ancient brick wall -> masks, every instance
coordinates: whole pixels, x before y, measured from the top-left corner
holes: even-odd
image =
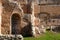
[[[8,0],[6,1],[7,0],[2,0],[3,11],[1,15],[0,13],[0,15],[2,19],[0,19],[1,20],[2,20],[0,24],[1,24],[1,28],[2,32],[1,30],[2,34],[11,34],[11,18],[14,13],[18,14],[19,16],[20,14],[21,19],[20,20],[21,22],[19,26],[18,24],[19,27],[17,27],[21,30],[21,34],[25,35],[29,35],[30,32],[31,34],[32,28],[31,30],[32,25],[31,27],[32,22],[31,24],[31,18],[26,19],[27,17],[24,19],[24,17],[23,17],[25,13],[30,14],[31,14],[33,10],[31,8],[31,4],[26,4],[24,0],[20,0],[21,6],[24,12],[23,16],[22,17],[22,12],[19,8],[15,3],[9,3],[9,1]],[[42,5],[44,4],[38,5],[39,4],[34,4],[34,14],[36,15],[43,12],[44,13],[50,14],[51,16],[56,15],[60,15],[60,6],[58,5],[48,5],[46,4]],[[35,24],[38,25],[39,25],[40,21],[39,23],[39,19],[37,19],[36,21],[35,19]],[[37,17],[36,16],[36,18],[37,18]],[[45,20],[44,19],[44,21],[45,21]],[[20,27],[20,26],[21,26],[22,27]],[[19,30],[19,32],[20,32],[20,31]],[[28,32],[28,33],[27,34],[27,32]]]
[[[1,27],[2,32],[1,30],[2,34],[10,34],[11,32],[11,18],[14,13],[16,13],[20,15],[21,15],[21,13],[19,9],[15,7],[17,6],[14,4],[10,4],[6,2],[4,2],[2,3],[3,9],[3,11],[1,17],[2,15],[2,20],[1,18],[2,22]]]
[[[60,8],[60,6],[58,5],[35,5],[35,10],[34,8],[35,12],[34,10],[35,14],[37,13],[44,12],[51,14],[60,14],[60,10],[59,12]]]
[[[31,21],[30,20],[31,20],[30,16],[28,17],[28,19],[26,19],[27,17],[24,19],[25,16],[24,16],[24,13],[28,13],[31,12],[31,11],[28,12],[27,11],[31,9],[29,7],[28,10],[27,9],[28,6],[24,4],[22,5],[21,3],[21,6],[23,7],[26,8],[26,9],[23,9],[24,10],[24,13],[22,13],[22,11],[19,9],[18,5],[15,4],[15,3],[11,3],[9,1],[6,1],[6,0],[2,0],[3,11],[2,11],[1,17],[2,19],[1,19],[2,21],[1,21],[1,29],[2,31],[1,31],[1,34],[12,34],[12,31],[14,31],[14,30],[12,30],[12,16],[13,14],[16,14],[16,16],[18,15],[20,16],[20,18],[18,22],[19,24],[17,24],[17,28],[16,29],[19,29],[17,31],[19,34],[22,34],[23,36],[26,36],[27,35],[28,36],[28,35],[31,35],[31,31],[33,30],[31,29]],[[15,19],[18,19],[17,17],[13,17],[13,20],[15,18]],[[25,5],[25,6],[24,6]],[[27,7],[26,7],[27,6]],[[25,11],[26,11],[26,12]],[[16,21],[16,20],[15,20]],[[20,21],[20,22],[19,22]]]

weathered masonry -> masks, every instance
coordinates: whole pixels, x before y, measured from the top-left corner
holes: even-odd
[[[60,1],[59,0],[55,1],[57,0],[0,0],[0,34],[23,34],[21,35],[25,36],[38,35],[36,34],[41,35],[39,34],[45,32],[45,29],[49,27],[52,28],[50,27],[54,28],[59,26],[60,28]]]
[[[7,0],[0,0],[0,34],[4,34],[5,36],[6,34],[13,34],[14,35],[14,34],[21,34],[24,35],[24,36],[27,35],[28,36],[28,35],[31,35],[31,24],[30,21],[28,21],[28,18],[27,19],[25,18],[26,15],[23,13],[22,7],[24,8],[25,3],[23,3],[23,6],[21,2],[21,5],[20,5],[20,3],[17,2],[15,3],[13,1],[11,2]],[[29,18],[29,20],[31,19]],[[28,6],[26,5],[26,6]],[[22,5],[22,6],[21,5]],[[29,10],[29,9],[28,9]],[[30,15],[29,15],[30,16]],[[27,16],[28,17],[28,16]],[[26,31],[25,31],[26,30]]]

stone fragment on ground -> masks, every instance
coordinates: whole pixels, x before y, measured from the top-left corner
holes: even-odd
[[[21,35],[0,35],[0,40],[23,40],[23,36]]]

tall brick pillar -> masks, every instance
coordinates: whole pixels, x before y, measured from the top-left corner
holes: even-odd
[[[0,35],[1,33],[1,17],[2,9],[2,5],[1,0],[0,1]]]

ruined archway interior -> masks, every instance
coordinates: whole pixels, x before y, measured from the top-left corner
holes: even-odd
[[[20,20],[21,20],[19,15],[17,14],[13,14],[11,20],[12,28],[11,26],[12,34],[20,34]]]

